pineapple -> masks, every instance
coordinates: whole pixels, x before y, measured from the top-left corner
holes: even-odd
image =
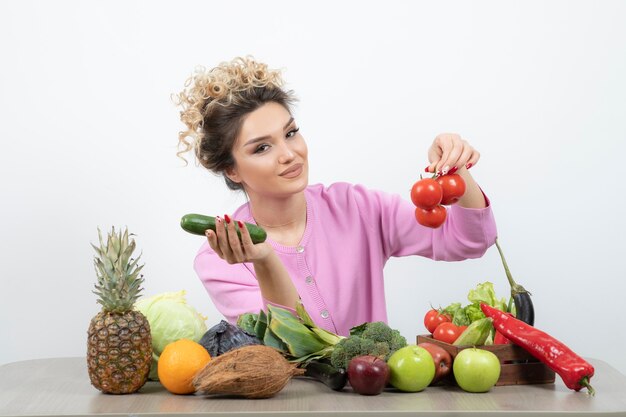
[[[138,266],[139,257],[133,260],[131,256],[135,248],[134,239],[129,240],[128,230],[117,233],[113,227],[104,244],[100,230],[98,229],[100,247],[93,246],[97,254],[94,258],[97,280],[94,293],[98,296],[98,303],[102,305],[102,310],[91,321],[88,331],[88,342],[87,363],[91,384],[104,393],[123,394],[137,392],[145,383],[149,374],[152,358],[151,334],[148,319],[138,311],[134,310],[133,306],[139,295],[144,276],[138,274],[144,265]]]

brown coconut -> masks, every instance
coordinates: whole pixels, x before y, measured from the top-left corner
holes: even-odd
[[[289,363],[276,349],[262,345],[252,345],[238,348],[230,351],[212,360],[194,377],[193,384],[197,392],[209,395],[228,395],[241,396],[247,398],[269,398],[280,392],[293,376],[303,375],[306,370],[297,368],[297,364]]]

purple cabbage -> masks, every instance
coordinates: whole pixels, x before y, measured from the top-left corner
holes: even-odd
[[[216,357],[236,348],[249,345],[259,345],[263,342],[254,335],[243,330],[237,326],[233,325],[223,319],[222,321],[208,330],[202,337],[199,342],[209,353],[212,357]]]

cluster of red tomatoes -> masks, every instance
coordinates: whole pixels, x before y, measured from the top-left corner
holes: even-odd
[[[427,330],[431,333],[433,338],[440,341],[451,344],[463,333],[467,326],[458,326],[452,323],[452,317],[433,308],[427,312],[424,318],[424,324]]]
[[[426,227],[436,228],[442,225],[446,219],[447,213],[445,206],[456,203],[462,197],[465,192],[466,186],[462,177],[457,174],[448,174],[432,178],[425,178],[421,179],[414,184],[411,190],[411,199],[416,207],[415,214],[418,223]]]

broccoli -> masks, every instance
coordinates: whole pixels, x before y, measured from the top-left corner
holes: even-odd
[[[370,355],[377,356],[384,359],[386,361],[392,352],[389,345],[385,342],[375,342],[375,343],[372,349],[368,351]]]
[[[352,329],[349,336],[343,339],[335,345],[331,355],[331,362],[334,367],[347,369],[350,359],[358,356],[367,355],[379,356],[382,359],[387,360],[391,354],[402,347],[407,345],[406,339],[396,330],[391,328],[383,322],[373,322],[371,323],[365,323]]]
[[[384,323],[385,322],[376,322],[368,323],[365,328],[361,336],[366,339],[370,339],[376,342],[389,342],[393,335],[394,330]]]
[[[393,333],[390,345],[390,350],[393,352],[403,347],[407,346],[407,342],[405,338],[396,330],[394,330]]]

